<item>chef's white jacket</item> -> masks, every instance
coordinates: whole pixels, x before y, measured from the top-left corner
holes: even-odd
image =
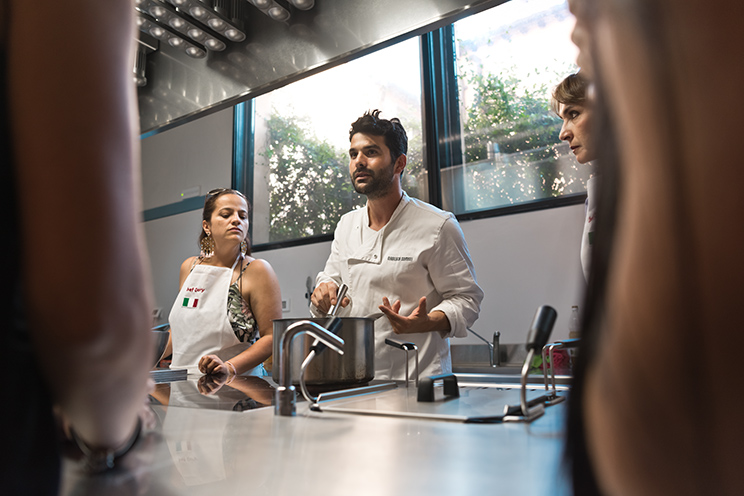
[[[483,292],[476,282],[476,276],[464,236],[454,215],[419,200],[410,198],[404,191],[403,197],[388,223],[379,231],[370,230],[367,207],[346,213],[337,224],[331,252],[324,269],[316,278],[316,285],[332,281],[339,285],[343,282],[350,286],[347,295],[351,300],[350,305],[339,312],[339,316],[360,317],[375,317],[375,379],[404,379],[406,352],[387,345],[384,339],[389,338],[401,342],[412,342],[418,346],[420,377],[451,372],[449,337],[465,337],[468,329],[478,317]],[[389,321],[378,309],[385,295],[392,303],[401,300],[400,315],[407,316],[417,307],[420,297],[427,296],[427,312],[439,310],[445,313],[452,329],[447,333],[395,334]],[[409,380],[414,377],[414,352],[409,352]],[[312,306],[313,315],[320,315],[317,309]]]

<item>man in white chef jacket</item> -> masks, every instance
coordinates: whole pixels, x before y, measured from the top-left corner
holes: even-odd
[[[404,380],[406,353],[385,343],[386,337],[401,342],[413,342],[418,348],[420,377],[451,372],[449,337],[466,337],[468,327],[478,318],[483,292],[476,282],[476,276],[464,236],[454,215],[407,195],[401,188],[401,176],[406,166],[407,136],[398,118],[380,119],[378,110],[366,113],[352,124],[350,135],[350,176],[356,191],[368,197],[366,207],[346,213],[337,224],[331,252],[324,269],[316,278],[316,287],[311,298],[313,315],[323,316],[335,302],[338,286],[344,282],[350,287],[341,304],[340,316],[375,318],[375,379]],[[414,354],[410,352],[409,379],[413,379]]]

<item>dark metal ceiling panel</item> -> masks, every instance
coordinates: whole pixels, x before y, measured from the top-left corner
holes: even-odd
[[[316,0],[315,7],[309,11],[293,10],[291,20],[283,24],[272,20],[250,5],[246,25],[247,37],[245,41],[231,45],[224,52],[210,52],[205,59],[193,59],[163,42],[157,51],[147,56],[147,86],[139,89],[140,121],[142,134],[154,133],[191,120],[206,113],[223,109],[380,48],[439,27],[471,14],[502,3],[507,0]]]

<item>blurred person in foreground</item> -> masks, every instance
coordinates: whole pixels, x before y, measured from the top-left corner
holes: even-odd
[[[693,494],[744,495],[744,474],[740,462],[744,435],[740,420],[744,401],[737,393],[741,367],[737,359],[744,342],[736,312],[744,299],[744,233],[738,224],[744,215],[743,174],[738,144],[742,133],[744,66],[736,55],[744,52],[744,5],[732,0],[703,3],[690,0],[570,0],[569,5],[576,18],[573,38],[580,50],[578,63],[593,78],[597,92],[597,122],[602,144],[598,159],[603,178],[579,363],[569,405],[568,452],[576,494],[641,495]]]
[[[89,470],[103,471],[134,444],[140,433],[148,390],[148,371],[154,359],[150,331],[151,290],[140,220],[140,187],[136,97],[132,74],[135,38],[133,2],[126,0],[84,0],[54,1],[0,0],[0,69],[2,73],[2,169],[2,210],[6,217],[5,238],[2,244],[1,344],[6,374],[3,396],[3,426],[0,483],[3,494],[56,494],[59,489],[60,455],[59,432],[70,433],[85,456]],[[53,410],[64,429],[57,430]]]
[[[579,72],[570,75],[560,82],[553,91],[550,102],[551,108],[563,122],[559,135],[560,139],[567,142],[578,163],[588,166],[597,156],[594,132],[592,102],[589,94],[590,83],[583,73]],[[587,196],[585,204],[585,218],[581,241],[581,263],[585,279],[588,279],[591,260],[591,248],[594,237],[594,228],[596,224],[596,204],[599,176],[594,175],[588,179],[586,184]]]

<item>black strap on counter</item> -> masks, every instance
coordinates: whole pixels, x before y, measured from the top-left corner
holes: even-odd
[[[420,402],[431,402],[435,401],[434,390],[434,383],[442,380],[444,393],[445,397],[451,397],[449,398],[459,397],[459,389],[456,376],[453,374],[449,373],[447,374],[443,374],[431,376],[423,378],[419,381],[417,401]]]

